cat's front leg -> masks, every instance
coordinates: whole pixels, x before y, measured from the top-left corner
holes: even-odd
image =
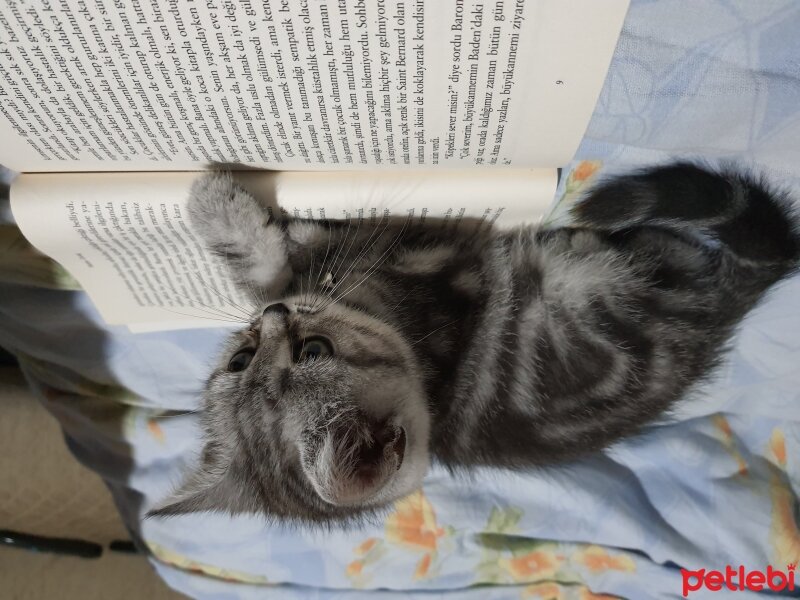
[[[214,173],[203,176],[194,183],[189,194],[188,213],[193,227],[200,235],[205,246],[228,265],[235,283],[244,293],[259,297],[254,299],[261,301],[263,296],[269,299],[279,297],[291,280],[292,274],[288,259],[286,235],[282,228],[271,220],[267,212],[253,196],[236,183],[229,173]]]

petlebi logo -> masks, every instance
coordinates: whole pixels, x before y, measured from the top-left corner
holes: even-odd
[[[690,593],[704,588],[710,591],[762,591],[766,589],[777,592],[795,590],[795,577],[796,563],[787,565],[785,571],[773,568],[770,564],[765,570],[756,570],[748,571],[742,564],[736,568],[730,565],[726,566],[725,571],[700,569],[692,571],[681,568],[682,580],[683,584],[682,593],[684,597],[688,597]]]

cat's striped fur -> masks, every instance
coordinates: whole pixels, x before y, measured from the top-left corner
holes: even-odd
[[[211,249],[227,258],[242,289],[251,292],[258,307],[246,332],[235,335],[205,390],[206,447],[201,465],[180,491],[154,514],[173,514],[196,510],[256,511],[280,519],[322,522],[343,520],[385,505],[419,486],[430,458],[454,468],[482,465],[517,468],[553,464],[598,451],[658,417],[713,368],[737,324],[770,287],[797,267],[800,244],[787,199],[753,178],[730,171],[717,173],[689,164],[675,164],[608,180],[591,191],[573,210],[574,226],[548,230],[527,227],[511,231],[462,232],[433,223],[272,223],[253,198],[224,175],[206,176],[193,189],[190,207],[193,222]],[[333,356],[303,359],[302,343],[311,336],[323,336],[333,348]],[[244,347],[254,354],[247,368],[232,372],[228,361]]]

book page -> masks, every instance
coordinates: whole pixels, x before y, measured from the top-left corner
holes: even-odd
[[[18,171],[140,171],[201,169],[215,162],[284,170],[507,166],[558,167],[570,161],[589,120],[603,82],[627,8],[628,0],[346,0],[208,0],[164,3],[152,0],[65,2],[8,0],[0,16],[0,163]]]
[[[128,325],[136,331],[235,324],[247,318],[248,300],[232,285],[225,262],[212,256],[202,245],[188,218],[186,208],[189,189],[197,173],[93,173],[20,175],[11,188],[12,211],[19,228],[32,245],[61,264],[81,284],[108,325]],[[459,171],[385,174],[380,177],[366,173],[236,173],[237,180],[274,214],[311,218],[349,218],[377,222],[386,215],[419,219],[442,218],[442,226],[457,227],[470,218],[470,226],[496,225],[501,228],[538,220],[550,206],[556,186],[555,170],[506,169],[501,176],[472,171]]]

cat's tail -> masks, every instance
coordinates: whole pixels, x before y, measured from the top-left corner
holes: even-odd
[[[575,206],[573,213],[579,224],[598,229],[618,231],[644,226],[654,226],[712,238],[724,245],[739,263],[764,270],[765,279],[774,281],[794,270],[800,259],[800,235],[797,215],[787,194],[772,189],[760,178],[730,170],[713,171],[690,163],[678,163],[672,165],[650,168],[631,175],[616,177],[600,184]]]

